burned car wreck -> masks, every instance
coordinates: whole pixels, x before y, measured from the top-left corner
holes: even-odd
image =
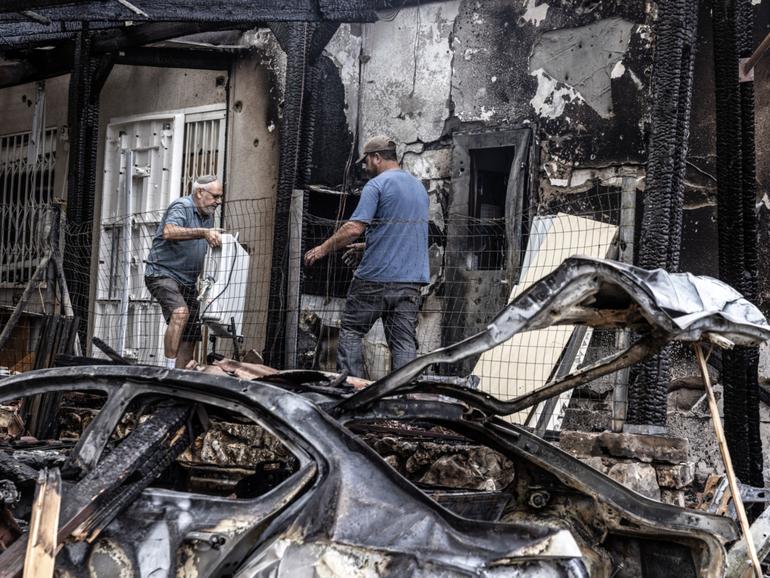
[[[284,371],[251,380],[222,375],[139,366],[68,367],[32,372],[0,381],[0,403],[51,396],[66,400],[78,395],[81,407],[92,403],[93,411],[78,413],[81,429],[69,437],[73,419],[62,402],[54,442],[11,440],[0,446],[0,475],[21,498],[7,498],[2,526],[5,549],[0,556],[0,576],[20,576],[35,524],[29,524],[32,494],[42,468],[59,468],[62,477],[55,572],[60,576],[235,576],[244,577],[385,576],[716,577],[724,574],[727,548],[739,537],[732,519],[664,504],[637,494],[526,430],[501,418],[561,392],[641,360],[671,341],[756,344],[770,337],[770,329],[759,311],[717,280],[640,269],[608,261],[573,258],[513,300],[485,330],[464,341],[430,353],[361,390],[318,371]],[[634,328],[637,339],[630,348],[550,383],[523,398],[503,401],[451,380],[422,375],[429,367],[479,354],[521,332],[557,324]],[[361,426],[396,424],[493,450],[511,467],[504,487],[475,489],[428,486],[406,479],[365,442]],[[237,467],[216,464],[216,455],[226,450],[205,438],[213,428],[224,428],[232,437],[249,430],[258,439],[240,453]]]

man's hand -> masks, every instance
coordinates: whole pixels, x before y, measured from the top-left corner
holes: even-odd
[[[205,239],[211,247],[218,247],[222,245],[221,237],[221,233],[224,229],[216,228],[212,228],[210,229],[205,229],[204,236]]]
[[[319,260],[327,255],[327,252],[322,244],[311,249],[305,254],[304,258],[304,262],[306,266],[310,266]]]
[[[347,246],[347,250],[343,253],[342,258],[343,262],[350,267],[357,266],[362,259],[365,247],[365,243],[354,243]]]

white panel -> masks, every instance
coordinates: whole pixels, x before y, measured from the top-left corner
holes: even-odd
[[[221,247],[209,248],[204,263],[200,301],[200,316],[202,321],[209,326],[215,335],[228,335],[228,327],[234,317],[237,335],[241,335],[246,291],[248,278],[249,256],[233,235],[223,233]]]
[[[146,301],[131,301],[129,306],[125,329],[125,345],[122,353],[127,359],[140,363],[156,365],[162,365],[164,360],[163,339],[166,325],[159,304]],[[119,313],[120,301],[97,301],[94,331],[94,336],[100,338],[111,347],[116,350],[119,345],[119,325],[124,322]],[[94,357],[107,358],[98,348],[94,347],[92,353]]]
[[[126,172],[120,149],[131,149],[134,153],[134,164],[132,172],[132,213],[139,215],[142,221],[159,220],[169,203],[180,196],[183,155],[184,114],[169,114],[125,119],[108,125],[105,152],[105,175],[102,193],[102,221],[120,220],[125,216],[122,182]],[[153,211],[152,215],[145,214]]]
[[[139,363],[155,365],[163,365],[165,358],[163,346],[163,338],[166,326],[160,306],[156,303],[141,301],[135,301],[130,303],[126,336],[125,356]]]
[[[97,301],[95,307],[94,336],[99,338],[114,349],[117,345],[118,336],[119,310],[120,303],[116,300],[112,301]],[[102,353],[98,348],[92,347],[92,356],[107,359],[107,356]]]
[[[573,326],[555,326],[544,329],[516,334],[511,339],[482,354],[472,372],[481,378],[480,390],[504,400],[522,396],[545,385],[573,331]],[[550,273],[565,259],[573,255],[576,247],[580,247],[581,254],[589,257],[602,258],[607,256],[618,227],[581,217],[559,213],[555,216],[537,217],[533,220],[519,284],[513,288],[509,301],[513,300],[536,281]],[[514,423],[522,424],[530,411],[526,410],[505,418]]]

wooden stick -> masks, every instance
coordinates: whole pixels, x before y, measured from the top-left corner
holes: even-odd
[[[24,564],[23,578],[53,578],[55,559],[58,549],[57,538],[61,500],[61,478],[58,468],[50,470],[45,469],[40,472],[30,520],[29,537]]]
[[[744,74],[748,75],[751,70],[756,64],[757,62],[770,46],[770,34],[769,32],[748,60],[744,63],[743,70]]]
[[[49,252],[40,262],[34,273],[28,282],[22,295],[15,308],[0,334],[0,351],[10,336],[30,298],[36,289],[39,282],[43,280],[44,274],[47,270],[49,261],[52,255]]]
[[[703,377],[712,420],[729,485],[739,522],[756,578],[763,578],[761,567],[758,559],[749,524],[741,497],[729,452],[716,401],[711,384],[709,375],[701,345],[697,342],[694,347],[699,366]]]

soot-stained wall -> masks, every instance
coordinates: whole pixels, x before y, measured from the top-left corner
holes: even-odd
[[[649,88],[652,64],[654,4],[646,1],[522,0],[449,0],[382,12],[376,24],[342,25],[325,49],[330,67],[324,67],[321,97],[325,105],[344,111],[345,126],[339,114],[330,114],[318,124],[313,177],[318,185],[341,186],[350,142],[358,153],[367,137],[384,132],[396,139],[404,168],[423,181],[430,195],[433,232],[431,303],[439,312],[445,308],[445,256],[460,240],[446,240],[446,220],[463,207],[453,206],[452,181],[452,137],[458,133],[493,131],[530,127],[533,135],[531,204],[551,208],[591,196],[601,205],[611,195],[616,206],[622,174],[638,176],[638,189],[643,190],[649,126]],[[433,348],[440,339],[421,339],[422,350]]]
[[[578,187],[593,176],[584,169],[645,162],[649,120],[648,109],[652,51],[652,8],[643,0],[592,2],[577,1],[545,2],[529,0],[453,1],[432,3],[383,14],[377,23],[356,27],[342,26],[327,48],[327,56],[336,64],[345,99],[348,128],[361,144],[369,135],[384,132],[395,136],[404,150],[419,154],[449,145],[446,137],[459,130],[532,125],[536,130],[543,153],[541,169],[549,187]]]

